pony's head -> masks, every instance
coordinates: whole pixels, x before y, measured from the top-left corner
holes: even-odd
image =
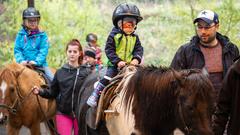
[[[13,109],[14,107],[14,102],[16,102],[17,96],[18,83],[16,78],[18,77],[18,73],[11,70],[12,69],[6,68],[2,68],[0,72],[0,124],[6,123],[7,118],[10,112],[14,113],[15,110]]]
[[[16,63],[12,63],[7,65],[0,70],[0,123],[2,123],[6,122],[7,116],[10,114],[15,114],[17,110],[21,105],[21,101],[19,100],[23,100],[27,93],[30,93],[31,89],[33,86],[33,84],[38,84],[35,82],[39,82],[39,84],[41,84],[41,80],[38,74],[31,70],[21,65]],[[29,78],[30,75],[33,78]]]
[[[210,81],[207,76],[203,74],[200,70],[194,70],[176,71],[170,68],[164,67],[158,67],[142,67],[138,68],[136,72],[132,75],[127,87],[125,98],[126,105],[132,107],[132,112],[135,118],[135,127],[140,133],[144,135],[161,134],[168,134],[173,133],[174,129],[179,128],[186,134],[207,135],[211,135],[213,134],[210,127],[210,112],[212,105],[212,97],[213,87]]]
[[[181,129],[186,134],[207,135],[211,135],[213,134],[211,130],[210,125],[211,112],[213,108],[213,88],[212,84],[206,75],[203,74],[201,70],[194,69],[194,70],[190,69],[192,70],[184,70],[179,72],[173,71],[173,73],[176,78],[178,85],[176,92],[177,98],[177,102],[178,106],[177,111],[179,115],[177,115],[179,120],[178,122],[180,130]]]

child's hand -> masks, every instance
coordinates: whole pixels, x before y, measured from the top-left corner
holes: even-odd
[[[29,64],[34,65],[36,65],[36,62],[34,61],[29,61]]]
[[[139,64],[138,60],[137,59],[133,59],[130,63],[131,65],[135,65],[135,66]]]
[[[25,65],[24,66],[28,64],[28,62],[27,61],[23,61],[19,64]]]
[[[119,69],[123,68],[126,64],[126,62],[122,61],[120,61],[120,63],[119,61],[117,65]]]

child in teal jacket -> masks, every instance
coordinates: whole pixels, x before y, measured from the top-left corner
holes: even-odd
[[[16,62],[25,65],[29,64],[33,65],[37,67],[43,68],[45,73],[49,80],[53,80],[53,75],[48,66],[46,59],[48,52],[49,46],[48,37],[46,33],[47,32],[40,31],[38,26],[39,24],[40,19],[40,15],[39,11],[32,7],[29,7],[23,11],[23,22],[21,30],[18,33],[16,37],[14,49],[14,56],[16,60]]]

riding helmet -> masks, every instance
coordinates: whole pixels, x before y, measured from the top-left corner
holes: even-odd
[[[92,33],[89,33],[86,37],[86,41],[89,42],[93,41],[97,41],[97,39],[98,39],[96,34]]]
[[[121,3],[123,4],[119,4],[115,9],[112,16],[112,21],[115,27],[118,27],[117,24],[118,21],[124,17],[128,17],[127,16],[136,18],[137,22],[137,23],[141,21],[143,19],[137,6],[133,4],[127,3]]]
[[[29,7],[23,11],[22,16],[23,19],[32,18],[40,18],[40,12],[33,7]]]

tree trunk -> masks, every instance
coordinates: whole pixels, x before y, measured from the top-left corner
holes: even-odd
[[[28,0],[28,7],[34,7],[34,0]]]

